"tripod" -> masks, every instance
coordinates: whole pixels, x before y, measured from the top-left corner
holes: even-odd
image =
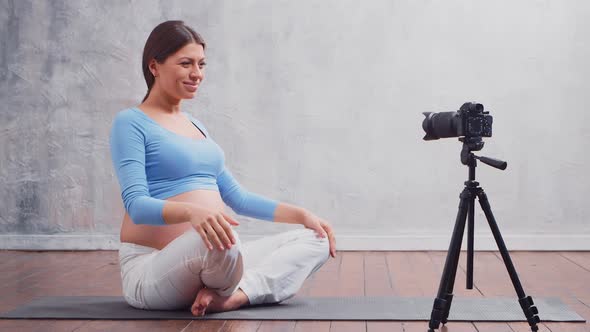
[[[459,139],[464,142],[461,154],[461,162],[469,167],[469,177],[461,194],[459,208],[437,295],[434,302],[429,324],[429,332],[434,332],[434,329],[438,329],[441,322],[445,324],[448,318],[453,297],[453,291],[466,220],[468,215],[467,254],[467,273],[466,277],[467,289],[473,289],[473,248],[474,226],[474,213],[475,197],[477,197],[485,215],[499,249],[513,285],[518,296],[518,301],[533,332],[538,331],[537,325],[540,321],[538,310],[534,305],[532,298],[525,294],[494,217],[486,194],[475,180],[475,170],[478,160],[492,167],[504,170],[508,166],[506,162],[486,157],[473,155],[472,151],[480,150],[483,146],[483,142],[475,140]]]

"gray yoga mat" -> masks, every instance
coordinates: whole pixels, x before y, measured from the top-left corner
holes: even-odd
[[[291,299],[280,304],[248,307],[236,311],[211,314],[204,317],[194,317],[189,310],[165,311],[142,310],[133,308],[126,303],[123,297],[111,296],[70,296],[66,297],[40,297],[9,312],[0,314],[0,318],[47,319],[140,320],[175,319],[183,320],[198,319],[247,320],[407,320],[429,320],[434,298],[374,297],[304,297]],[[526,321],[516,298],[462,298],[454,297],[449,320],[458,321]],[[557,298],[534,298],[535,304],[539,310],[542,321],[582,322],[586,321]]]

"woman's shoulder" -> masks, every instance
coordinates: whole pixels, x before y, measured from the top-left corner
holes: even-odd
[[[112,121],[112,132],[128,133],[131,131],[136,132],[140,132],[144,135],[147,130],[147,127],[144,119],[139,111],[133,107],[129,107],[121,110],[116,113]]]
[[[138,120],[140,115],[136,110],[134,107],[128,107],[117,112],[114,117],[115,120]]]
[[[128,107],[117,112],[113,119],[113,125],[129,125],[143,127],[146,121],[144,116],[142,116],[142,112],[137,109],[138,108],[132,107]]]

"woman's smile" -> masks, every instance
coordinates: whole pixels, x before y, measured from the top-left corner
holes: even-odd
[[[196,92],[196,91],[198,87],[198,83],[194,82],[187,81],[183,81],[183,84],[188,91],[192,92]]]

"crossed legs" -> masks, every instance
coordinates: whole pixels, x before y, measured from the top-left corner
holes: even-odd
[[[235,233],[236,243],[231,249],[221,250],[208,250],[195,230],[190,230],[181,235],[160,251],[154,249],[150,252],[135,256],[123,243],[120,252],[121,269],[124,295],[129,304],[142,309],[173,310],[190,307],[193,314],[200,315],[206,312],[234,310],[248,303],[254,304],[280,302],[294,296],[308,277],[325,263],[329,255],[328,239],[318,238],[314,232],[308,229],[297,229],[242,244]]]

